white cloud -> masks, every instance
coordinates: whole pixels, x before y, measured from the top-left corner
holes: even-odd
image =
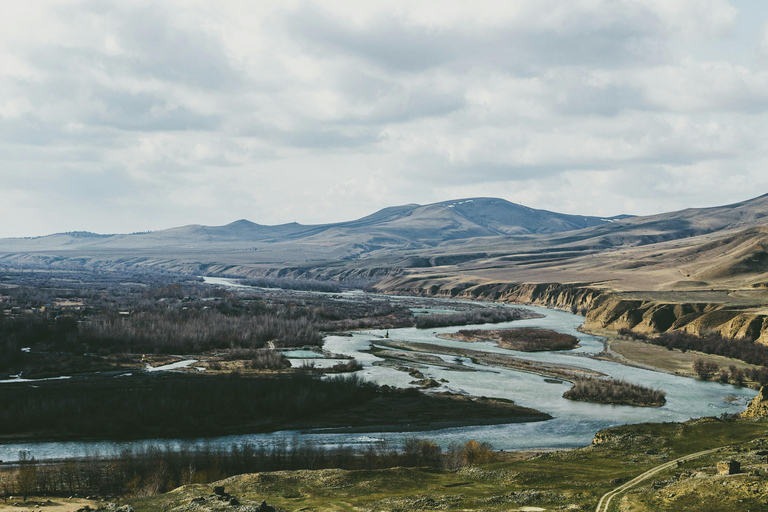
[[[767,9],[737,0],[626,0],[414,1],[360,2],[138,1],[33,0],[4,6],[0,24],[0,179],[33,207],[24,209],[25,223],[5,224],[0,236],[35,234],[65,230],[136,231],[189,223],[221,224],[243,217],[261,223],[338,221],[365,215],[383,206],[477,195],[497,195],[535,207],[589,214],[639,213],[733,201],[765,191],[761,171],[768,157],[761,135],[768,127],[768,72],[762,62],[737,57],[731,44],[745,18],[768,18]],[[768,29],[747,43],[768,49]]]

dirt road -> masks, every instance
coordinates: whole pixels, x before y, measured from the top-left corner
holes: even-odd
[[[678,463],[684,462],[716,452],[721,448],[715,448],[708,450],[702,451],[687,455],[655,467],[649,470],[602,496],[596,508],[596,512],[608,512],[610,504],[613,498],[637,485],[647,479],[667,469],[676,467]]]

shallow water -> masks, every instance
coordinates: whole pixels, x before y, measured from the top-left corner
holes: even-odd
[[[147,363],[145,369],[145,371],[149,372],[168,371],[176,370],[189,367],[193,364],[199,361],[195,359],[188,359],[155,367],[153,367]],[[203,372],[204,368],[195,368]]]
[[[282,351],[283,355],[289,358],[299,358],[303,359],[316,358],[323,358],[322,354],[320,354],[311,350],[285,350],[287,351]]]
[[[444,446],[473,439],[490,442],[496,449],[512,450],[572,448],[588,445],[598,430],[617,425],[645,422],[683,421],[693,418],[741,412],[756,394],[754,390],[660,373],[587,357],[603,350],[599,338],[579,332],[577,328],[584,318],[566,312],[537,307],[525,306],[546,316],[542,318],[496,324],[472,325],[472,329],[497,329],[515,327],[539,327],[573,335],[579,338],[581,347],[570,351],[525,353],[503,349],[489,343],[468,343],[437,338],[438,334],[454,332],[467,327],[447,327],[422,330],[414,328],[389,329],[389,341],[409,341],[515,355],[525,359],[578,366],[602,372],[609,376],[664,390],[667,394],[667,404],[660,408],[647,408],[593,404],[565,400],[562,396],[571,383],[547,383],[542,376],[501,368],[475,365],[466,358],[461,358],[464,366],[478,371],[457,371],[431,365],[421,365],[420,370],[427,378],[449,381],[439,389],[472,395],[512,399],[518,404],[545,412],[555,417],[550,421],[489,426],[462,427],[414,433],[328,433],[316,430],[307,432],[290,431],[186,440],[148,440],[116,443],[100,441],[90,442],[20,443],[0,445],[0,460],[17,461],[19,450],[27,450],[39,460],[77,456],[93,453],[109,454],[125,447],[158,444],[176,446],[230,446],[237,443],[268,443],[276,439],[307,438],[324,445],[365,445],[386,439],[395,442],[415,435],[432,439]],[[357,374],[381,384],[400,387],[408,387],[413,378],[405,372],[373,364],[381,359],[365,351],[373,344],[384,340],[385,330],[355,332],[352,336],[326,336],[324,350],[354,357],[364,366]],[[438,356],[447,362],[454,363],[454,356]],[[450,309],[451,301],[445,301],[445,308]]]

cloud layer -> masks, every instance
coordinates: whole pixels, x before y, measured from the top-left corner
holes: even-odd
[[[194,223],[223,224],[243,217],[264,224],[288,222],[317,223],[352,219],[389,205],[492,195],[540,208],[593,215],[640,214],[737,201],[768,192],[765,133],[768,126],[768,8],[746,0],[574,0],[352,2],[33,1],[2,6],[0,28],[0,213],[5,219],[0,236],[22,236],[72,230],[127,232]]]

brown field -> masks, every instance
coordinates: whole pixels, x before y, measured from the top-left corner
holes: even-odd
[[[731,364],[740,369],[759,368],[759,366],[746,363],[740,360],[693,351],[683,352],[677,349],[669,350],[663,347],[649,344],[639,341],[624,339],[618,336],[615,332],[606,330],[584,330],[584,332],[608,338],[607,351],[600,355],[626,364],[635,365],[673,374],[691,377],[696,376],[692,369],[694,362],[700,359],[706,362],[717,364],[720,368],[727,369]]]

